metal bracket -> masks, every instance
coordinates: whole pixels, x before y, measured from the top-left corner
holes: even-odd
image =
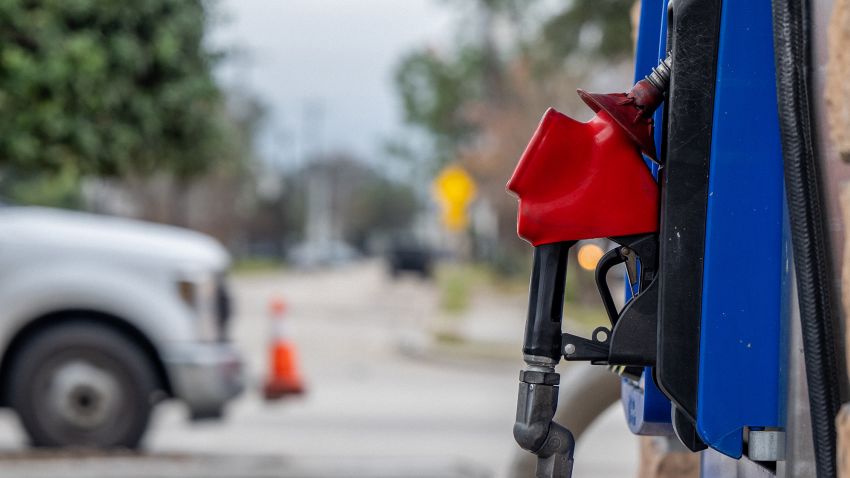
[[[656,279],[658,248],[656,234],[610,238],[621,246],[605,254],[598,265],[596,272],[596,282],[612,328],[599,327],[594,330],[590,339],[567,333],[562,334],[561,348],[566,361],[589,361],[595,364],[626,366],[645,366],[655,364],[657,337],[657,305],[658,297]],[[630,286],[637,286],[640,292],[618,313],[605,277],[611,268],[618,264],[626,264]]]
[[[785,432],[780,430],[750,430],[748,444],[748,456],[751,460],[758,461],[780,461],[785,459]]]

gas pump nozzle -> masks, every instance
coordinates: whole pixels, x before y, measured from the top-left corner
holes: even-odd
[[[523,350],[526,369],[520,372],[520,379],[516,420],[513,431],[516,440],[520,446],[538,456],[537,477],[571,477],[575,442],[569,430],[553,421],[557,406],[560,377],[554,368],[561,358],[561,325],[568,253],[575,241],[539,245],[534,251],[533,268],[530,289],[530,295]]]
[[[594,363],[623,366],[644,366],[655,359],[655,272],[657,264],[658,186],[642,159],[640,152],[657,161],[652,134],[652,113],[661,103],[669,81],[669,57],[628,93],[601,95],[579,91],[579,95],[598,115],[586,123],[578,122],[552,109],[546,113],[507,186],[519,199],[518,234],[535,246],[523,350],[526,367],[521,371],[514,436],[520,446],[538,456],[537,478],[571,477],[575,440],[570,431],[553,421],[557,406],[560,377],[555,368],[563,355],[569,360],[587,360]],[[600,263],[597,280],[612,328],[599,327],[588,340],[561,331],[568,256],[571,247],[580,239],[609,238],[622,245]],[[630,282],[641,290],[619,314],[614,307],[604,278],[610,268],[617,263],[626,263]],[[648,343],[628,339],[647,338]]]

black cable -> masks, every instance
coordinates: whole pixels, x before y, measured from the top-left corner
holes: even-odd
[[[840,406],[838,372],[834,339],[834,321],[829,254],[818,161],[814,143],[810,88],[811,55],[809,39],[810,21],[808,0],[773,0],[773,22],[779,119],[785,168],[785,178],[797,282],[817,475],[822,478],[836,476],[836,440],[834,420]]]

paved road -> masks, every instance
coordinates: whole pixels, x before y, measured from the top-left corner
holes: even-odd
[[[179,405],[164,406],[156,413],[144,456],[87,457],[76,462],[66,456],[33,456],[26,452],[13,417],[0,414],[0,466],[0,476],[136,476],[355,477],[372,478],[395,477],[501,477],[516,450],[511,434],[516,396],[516,375],[520,363],[414,357],[400,352],[400,344],[414,341],[437,311],[437,291],[429,284],[410,277],[391,282],[376,263],[366,263],[328,272],[296,272],[235,278],[234,285],[239,317],[233,337],[245,350],[253,388],[230,408],[226,422],[189,424]],[[272,404],[263,403],[256,392],[264,372],[268,325],[265,306],[275,293],[285,297],[289,305],[288,316],[310,391],[305,397]],[[579,446],[576,476],[617,477],[632,476],[636,460],[636,442],[625,430],[619,411],[613,409]]]

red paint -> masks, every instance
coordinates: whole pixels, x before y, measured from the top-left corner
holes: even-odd
[[[603,110],[587,123],[578,122],[552,109],[548,109],[506,187],[519,197],[518,235],[535,246],[555,242],[655,232],[658,228],[658,187],[642,158],[638,147],[624,130]]]

